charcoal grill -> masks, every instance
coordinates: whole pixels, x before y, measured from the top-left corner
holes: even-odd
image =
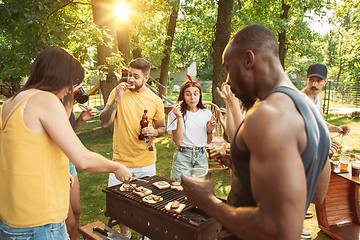
[[[153,176],[144,178],[137,180],[131,181],[131,183],[151,189],[154,194],[162,197],[163,201],[153,204],[146,203],[142,201],[142,197],[137,196],[131,192],[123,192],[119,190],[121,185],[117,185],[102,190],[106,193],[106,215],[144,235],[154,240],[169,240],[173,239],[186,240],[204,240],[217,239],[218,234],[221,226],[219,222],[207,215],[201,210],[193,206],[189,201],[185,200],[185,197],[181,191],[168,188],[160,190],[151,184],[158,181],[166,181],[171,184],[174,181],[158,176]],[[186,205],[183,211],[179,214],[170,212],[165,209],[166,203],[176,200]]]

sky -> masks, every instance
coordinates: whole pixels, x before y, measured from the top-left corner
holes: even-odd
[[[327,14],[323,19],[319,19],[321,18],[313,13],[307,14],[306,15],[306,16],[310,16],[309,15],[313,17],[313,20],[307,17],[306,20],[306,21],[310,23],[310,27],[313,31],[321,34],[322,35],[328,34],[333,26],[332,25],[328,23],[328,19],[333,15],[333,11],[326,10]]]

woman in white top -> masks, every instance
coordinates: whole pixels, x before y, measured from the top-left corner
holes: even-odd
[[[176,102],[168,116],[167,130],[172,133],[173,140],[178,147],[174,153],[172,170],[171,171],[171,179],[177,181],[181,181],[181,174],[189,169],[199,167],[208,169],[208,159],[205,147],[207,143],[211,142],[213,137],[212,134],[216,124],[215,117],[211,112],[211,111],[205,108],[202,102],[202,93],[200,84],[192,80],[190,76],[187,75],[189,79],[182,84],[177,103]]]

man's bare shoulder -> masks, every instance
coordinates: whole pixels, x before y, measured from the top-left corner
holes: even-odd
[[[271,139],[277,139],[280,141],[285,141],[298,138],[299,134],[303,135],[301,130],[305,130],[304,121],[291,98],[287,95],[282,93],[273,93],[266,99],[254,105],[254,107],[249,111],[244,123],[244,133],[252,139],[261,138],[271,141]]]
[[[283,119],[284,115],[289,116],[289,114],[299,114],[294,103],[291,98],[287,95],[283,93],[273,93],[264,100],[254,104],[253,108],[248,111],[247,117],[251,122],[253,121],[257,122],[258,121],[272,121],[274,120],[279,121],[279,118]]]
[[[236,136],[236,144],[238,148],[245,152],[250,152],[253,158],[257,159],[261,162],[270,160],[272,162],[284,159],[290,156],[294,159],[300,157],[306,147],[307,140],[304,120],[296,108],[292,100],[287,94],[275,93],[270,95],[267,99],[256,104],[248,113],[240,130]]]

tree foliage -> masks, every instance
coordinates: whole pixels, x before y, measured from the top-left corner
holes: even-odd
[[[262,24],[270,28],[280,39],[285,71],[293,78],[300,78],[304,79],[307,67],[314,62],[321,62],[327,64],[329,68],[329,77],[343,81],[359,81],[360,68],[359,63],[359,0],[328,0],[324,1],[316,0],[307,1],[299,0],[235,0],[232,12],[231,35],[244,26],[254,23]],[[109,36],[106,27],[97,27],[93,22],[91,0],[2,0],[0,4],[0,78],[11,85],[14,91],[22,78],[29,74],[31,64],[36,55],[43,47],[51,45],[58,45],[67,49],[88,66],[96,66],[98,62],[96,44],[104,44]],[[213,44],[215,40],[216,27],[218,14],[218,1],[212,0],[185,0],[181,2],[171,51],[169,71],[174,72],[181,68],[186,67],[190,61],[197,61],[197,69],[199,80],[213,80]],[[167,34],[169,19],[173,10],[172,5],[178,0],[122,0],[128,4],[132,12],[126,23],[129,29],[129,52],[148,59],[153,68],[159,68],[164,57],[165,43],[168,39]],[[314,33],[307,19],[317,16],[323,17],[330,8],[336,12],[331,20],[335,27],[329,34],[323,36],[318,33]],[[116,53],[106,59],[107,64],[114,64],[122,68],[123,57]],[[101,69],[106,68],[106,62],[98,64]],[[115,4],[117,0],[107,0],[110,4]],[[288,14],[283,14],[285,8]],[[117,25],[119,31],[122,25]]]
[[[336,82],[343,81],[360,81],[360,16],[359,1],[343,1],[343,4],[337,5],[335,9],[335,13],[332,20],[336,26],[331,33],[332,40],[331,44],[332,52],[332,56],[336,56],[331,58],[332,66],[332,70],[336,75]]]
[[[93,49],[96,38],[102,35],[102,31],[95,27],[94,23],[90,21],[91,17],[91,6],[87,2],[39,0],[35,1],[29,0],[3,0],[0,4],[0,68],[1,68],[0,77],[3,81],[14,85],[18,85],[23,77],[27,76],[30,71],[31,64],[36,56],[44,47],[52,45],[57,45],[67,49],[82,62],[91,63],[94,61]]]

